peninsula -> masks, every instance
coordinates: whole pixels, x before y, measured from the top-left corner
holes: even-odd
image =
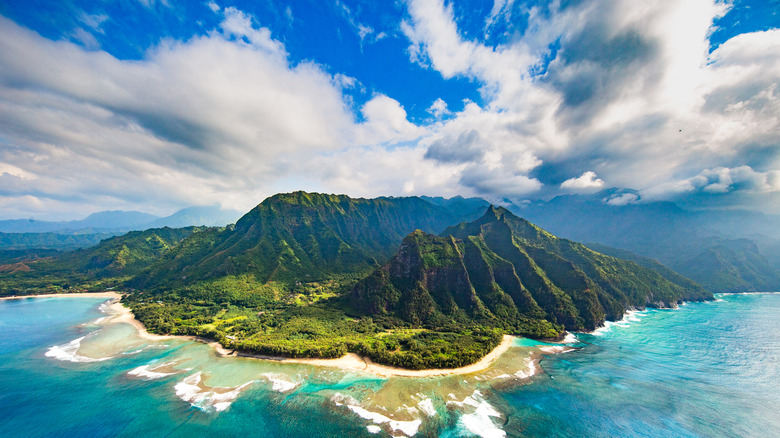
[[[232,226],[221,228],[152,229],[107,239],[95,247],[45,259],[23,262],[26,268],[3,273],[2,295],[113,289],[127,291],[121,301],[143,326],[136,326],[154,335],[189,336],[216,341],[225,353],[281,358],[363,369],[382,374],[400,375],[396,369],[425,370],[428,376],[466,369],[473,371],[488,364],[511,344],[511,335],[543,339],[561,339],[566,330],[592,330],[636,307],[672,307],[685,300],[711,300],[712,295],[691,281],[666,269],[656,270],[590,250],[578,243],[558,238],[500,207],[446,209],[419,198],[352,199],[347,196],[297,192],[269,197]]]

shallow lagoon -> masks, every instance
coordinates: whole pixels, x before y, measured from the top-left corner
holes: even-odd
[[[767,431],[780,431],[780,393],[773,384],[780,379],[780,330],[775,322],[780,312],[780,295],[723,295],[716,302],[686,305],[677,310],[654,310],[634,313],[598,332],[567,339],[579,348],[573,351],[520,339],[487,370],[474,374],[427,378],[383,377],[333,368],[218,356],[208,345],[177,339],[150,342],[140,338],[129,324],[107,324],[105,299],[38,298],[0,302],[0,323],[4,339],[0,347],[0,406],[5,414],[0,436],[126,436],[145,433],[156,436],[191,436],[213,434],[228,436],[475,436],[767,436]],[[539,365],[532,359],[543,353]]]

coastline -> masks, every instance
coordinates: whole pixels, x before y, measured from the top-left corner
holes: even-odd
[[[486,369],[492,365],[495,360],[512,347],[516,336],[504,335],[500,344],[476,363],[462,367],[456,368],[413,370],[378,364],[365,357],[360,356],[354,353],[349,353],[340,358],[330,359],[306,358],[291,358],[255,355],[227,349],[215,341],[192,336],[160,335],[149,333],[141,322],[136,319],[130,309],[124,306],[119,300],[121,294],[113,292],[91,293],[51,294],[4,297],[0,300],[8,300],[28,298],[55,297],[63,297],[74,298],[78,297],[111,298],[108,306],[113,313],[107,324],[124,323],[132,325],[136,330],[139,337],[146,340],[154,341],[179,338],[205,343],[214,349],[217,355],[224,357],[242,357],[294,364],[305,364],[317,366],[332,367],[350,371],[367,372],[382,377],[435,377],[475,373]]]
[[[86,292],[84,293],[64,293],[60,294],[56,293],[52,294],[19,295],[12,296],[0,297],[0,301],[11,300],[15,300],[31,298],[62,297],[69,298],[121,298],[122,295],[116,292],[96,292],[92,293]]]
[[[289,358],[255,355],[227,350],[220,344],[216,342],[209,342],[208,345],[213,346],[220,356],[244,357],[265,360],[271,360],[283,363],[305,364],[317,366],[335,367],[346,370],[371,373],[383,377],[435,377],[475,373],[487,369],[492,363],[512,346],[516,337],[509,335],[504,335],[500,344],[476,363],[462,367],[454,368],[415,370],[394,367],[375,363],[368,358],[360,356],[354,353],[349,353],[340,358],[329,359],[305,358]]]
[[[137,329],[139,337],[149,340],[158,340],[178,338],[191,340],[204,343],[213,348],[220,357],[243,357],[261,360],[268,360],[282,363],[299,364],[305,364],[317,366],[333,367],[350,371],[367,372],[383,377],[432,377],[474,373],[488,368],[494,361],[511,347],[516,337],[505,334],[501,343],[479,361],[473,364],[458,368],[448,369],[438,369],[412,370],[377,364],[366,358],[351,352],[340,358],[330,359],[306,358],[291,358],[255,355],[227,349],[218,342],[192,336],[160,335],[149,333],[141,323],[135,319],[131,311],[117,300],[108,305],[117,314],[108,323],[127,323],[132,325]]]

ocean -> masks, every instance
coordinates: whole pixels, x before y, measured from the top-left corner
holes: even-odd
[[[719,295],[717,301],[682,305],[679,309],[631,312],[622,320],[592,333],[571,335],[563,346],[520,339],[487,370],[474,374],[427,378],[385,378],[327,367],[218,356],[206,344],[180,339],[149,341],[139,338],[130,324],[110,324],[106,299],[50,297],[0,301],[0,437],[226,436],[293,437],[467,436],[500,437],[780,437],[780,294]]]

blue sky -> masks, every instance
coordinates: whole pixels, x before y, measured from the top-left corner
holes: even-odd
[[[780,1],[659,1],[643,6],[631,0],[444,2],[440,0],[254,2],[149,0],[39,1],[0,2],[0,176],[0,217],[73,218],[104,209],[133,209],[163,214],[188,205],[217,203],[244,211],[274,192],[300,189],[344,193],[356,196],[403,195],[481,196],[494,201],[540,199],[568,193],[595,193],[611,188],[630,189],[631,195],[603,199],[617,208],[628,203],[669,200],[695,208],[745,208],[780,213]]]

